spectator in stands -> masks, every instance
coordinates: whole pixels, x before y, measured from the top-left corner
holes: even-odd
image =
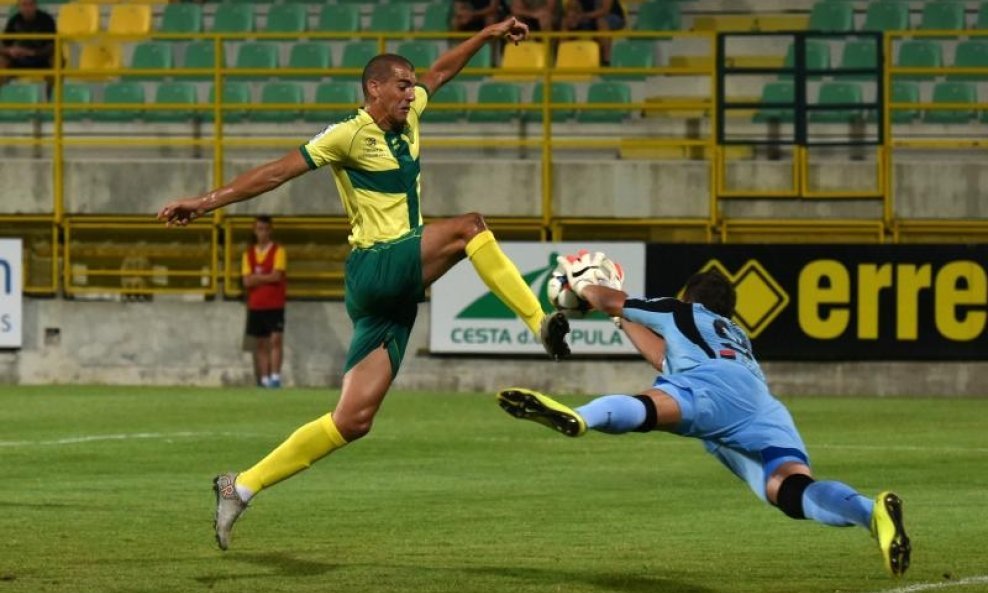
[[[54,51],[54,41],[49,39],[4,39],[0,45],[0,69],[52,69],[52,58]],[[50,14],[38,8],[36,0],[18,0],[16,13],[8,19],[4,32],[8,34],[56,34],[56,22]],[[12,77],[6,75],[0,75],[0,85]]]
[[[562,26],[563,31],[600,31],[604,32],[623,29],[626,25],[625,11],[619,0],[568,0]],[[610,63],[610,51],[611,41],[609,37],[602,37],[597,39],[601,49],[601,62],[606,65]]]
[[[510,6],[510,14],[528,25],[529,29],[535,31],[554,31],[558,22],[558,0],[513,0]]]
[[[478,31],[501,20],[504,11],[502,4],[503,0],[458,0],[454,3],[451,21],[451,29],[455,31]]]
[[[267,216],[258,216],[255,220],[253,230],[255,242],[242,256],[242,280],[248,296],[246,334],[255,340],[253,354],[255,371],[260,385],[267,388],[281,388],[281,371],[283,351],[284,312],[286,297],[286,269],[287,257],[283,247],[272,241],[272,219]]]

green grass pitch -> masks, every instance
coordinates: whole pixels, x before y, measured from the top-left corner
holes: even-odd
[[[296,390],[64,387],[0,388],[0,592],[402,592],[824,593],[917,592],[974,593],[988,591],[988,400],[803,398],[787,401],[807,442],[818,476],[843,480],[869,495],[891,487],[903,497],[914,548],[912,570],[898,582],[885,575],[875,546],[864,530],[793,521],[758,501],[744,485],[703,452],[698,442],[663,434],[567,438],[502,413],[491,394],[391,393],[369,437],[321,461],[308,471],[261,494],[236,528],[231,551],[222,554],[213,542],[211,477],[218,471],[247,468],[301,424],[330,409],[337,392]]]

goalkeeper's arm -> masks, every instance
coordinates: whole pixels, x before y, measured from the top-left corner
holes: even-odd
[[[651,330],[638,324],[622,319],[621,326],[639,353],[658,371],[662,372],[662,365],[665,355],[665,340]],[[582,297],[595,309],[603,312],[612,317],[622,318],[623,308],[627,295],[622,291],[599,285],[588,285],[583,288]]]
[[[628,295],[622,291],[599,285],[589,285],[582,288],[582,293],[580,296],[589,303],[593,309],[603,312],[612,317],[621,317],[624,303]]]

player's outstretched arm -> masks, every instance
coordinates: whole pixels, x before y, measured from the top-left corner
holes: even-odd
[[[612,317],[621,317],[623,310],[623,306],[627,296],[623,291],[599,285],[589,285],[582,288],[579,296],[588,302],[596,310],[601,311]]]
[[[430,95],[434,94],[439,88],[458,74],[474,54],[486,43],[492,40],[504,38],[516,44],[528,37],[528,25],[519,21],[514,17],[509,17],[499,23],[488,26],[462,43],[442,54],[425,75],[420,79],[420,83],[425,86]]]
[[[157,214],[158,220],[165,221],[168,226],[184,226],[212,211],[234,203],[247,200],[272,190],[292,179],[310,170],[308,165],[299,150],[293,150],[281,158],[248,170],[226,185],[195,197],[173,201],[162,207]]]
[[[642,325],[630,321],[626,319],[620,319],[620,326],[635,347],[639,352],[657,371],[661,373],[664,359],[666,346],[664,338],[655,333],[650,329]]]

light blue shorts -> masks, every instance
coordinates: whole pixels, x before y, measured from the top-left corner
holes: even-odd
[[[765,481],[782,464],[793,461],[809,464],[806,448],[789,412],[769,391],[764,383],[737,362],[726,360],[713,360],[686,371],[658,377],[654,386],[673,397],[679,405],[683,418],[675,432],[702,440],[706,449],[739,477],[761,498],[765,501]]]

